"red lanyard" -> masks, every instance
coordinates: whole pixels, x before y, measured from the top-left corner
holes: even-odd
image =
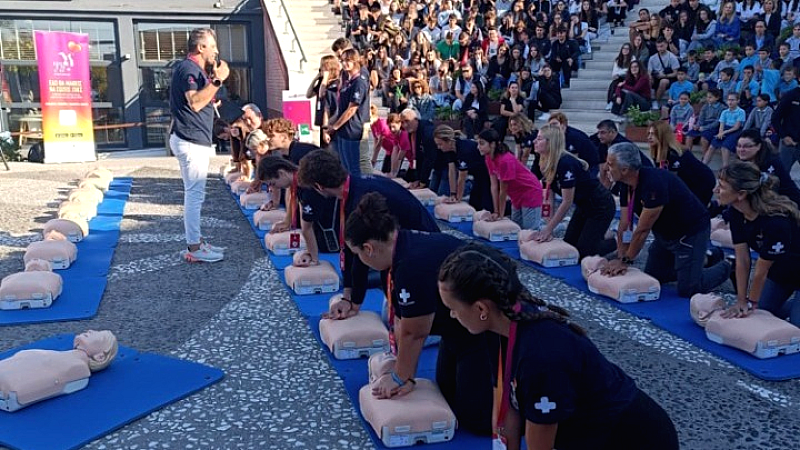
[[[550,187],[550,183],[549,182],[545,184],[543,195],[543,201],[541,209],[542,214],[541,214],[543,218],[549,218],[551,215],[551,207],[549,191]]]
[[[502,354],[498,354],[498,383],[501,383],[497,391],[500,399],[495,398],[496,403],[499,399],[499,406],[496,424],[495,436],[502,435],[505,427],[505,422],[510,400],[511,383],[512,361],[516,338],[517,328],[518,323],[512,320],[509,329],[508,343],[506,349],[505,371],[503,368]],[[519,312],[522,306],[518,303],[514,307],[514,312]],[[505,391],[508,390],[508,395]]]
[[[345,231],[346,207],[350,186],[350,176],[348,175],[342,187],[342,200],[339,205],[340,211],[340,230],[339,234],[340,248],[340,268],[343,272],[345,269]]]
[[[297,172],[294,172],[293,178],[289,194],[290,194],[290,201],[288,207],[290,208],[291,226],[294,229],[298,228],[299,205],[298,192],[298,185]]]
[[[389,338],[390,350],[392,354],[396,355],[397,353],[396,338],[394,332],[394,328],[395,314],[393,306],[393,292],[394,286],[392,272],[392,267],[390,267],[388,272],[387,281],[387,289],[386,293],[387,301],[387,310],[389,334]],[[396,234],[393,246],[392,255],[392,262],[393,264],[398,237]]]
[[[628,223],[629,230],[633,230],[633,222],[634,210],[635,188],[631,188],[631,191],[629,196],[628,207],[628,215],[629,225]]]

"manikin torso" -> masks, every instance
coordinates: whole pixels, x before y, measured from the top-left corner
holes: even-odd
[[[78,390],[83,387],[73,386],[84,383],[74,383],[80,380],[88,379],[91,374],[88,363],[89,358],[83,350],[62,351],[42,350],[23,350],[7,359],[0,361],[0,397],[10,399],[12,395],[16,395],[16,403],[23,407],[42,400]]]

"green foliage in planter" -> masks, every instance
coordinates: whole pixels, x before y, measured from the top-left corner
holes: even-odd
[[[11,133],[7,131],[3,132],[0,132],[0,149],[5,157],[6,160],[11,161],[22,161],[22,156],[19,150],[19,148],[15,140],[11,137]]]
[[[503,95],[504,91],[503,89],[498,89],[494,88],[496,89],[490,89],[487,94],[488,99],[491,101],[499,101]]]
[[[452,106],[440,106],[436,107],[434,119],[439,120],[451,120],[458,119],[459,115],[458,111],[453,110]]]
[[[650,111],[642,112],[637,104],[630,107],[626,113],[626,115],[630,121],[634,126],[644,127],[649,125],[655,121],[659,119],[660,115],[657,111]]]
[[[690,96],[690,104],[694,105],[697,104],[701,103],[705,101],[708,93],[705,89],[700,91],[696,91],[691,93]]]

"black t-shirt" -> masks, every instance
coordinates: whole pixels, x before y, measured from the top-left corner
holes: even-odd
[[[289,145],[289,158],[294,164],[299,165],[301,159],[311,152],[316,150],[320,150],[320,147],[310,143],[301,142],[292,140]]]
[[[507,110],[505,111],[514,112],[512,101],[510,98],[504,98],[501,103],[501,105]],[[524,105],[524,100],[522,97],[518,96],[517,97],[514,102],[518,105]],[[502,116],[500,117],[502,117],[508,121],[508,117]]]
[[[703,205],[708,205],[713,195],[713,190],[716,185],[716,177],[711,169],[696,158],[691,151],[684,151],[681,156],[675,150],[670,149],[668,153],[668,169],[679,177],[687,186]]]
[[[566,325],[552,320],[519,323],[512,364],[512,381],[511,404],[526,420],[539,424],[558,424],[555,447],[561,450],[584,450],[594,448],[607,439],[607,434],[614,426],[620,414],[632,403],[638,392],[635,382],[617,366],[607,360],[587,337],[578,335]]]
[[[448,309],[442,302],[438,288],[438,276],[439,268],[447,257],[457,249],[465,245],[460,239],[441,233],[430,233],[400,229],[392,263],[393,291],[391,295],[392,303],[396,316],[400,318],[411,318],[435,314],[431,335],[447,336],[452,331],[462,327],[457,320],[452,318]]]
[[[707,209],[678,177],[669,171],[652,168],[642,168],[639,172],[638,184],[636,188],[633,207],[636,214],[640,215],[644,207],[650,209],[664,206],[652,229],[653,233],[658,237],[668,240],[673,240],[693,235],[709,225],[710,216]],[[620,196],[621,206],[628,206],[628,189],[622,189]]]
[[[521,135],[513,135],[516,144],[522,149],[529,149],[530,153],[534,158],[530,168],[532,173],[534,173],[540,181],[543,177],[539,164],[540,158],[539,154],[533,151],[534,146],[533,142],[538,135],[538,130],[534,130],[530,133]],[[527,164],[527,161],[523,163]]]
[[[589,174],[588,170],[584,169],[582,163],[577,159],[571,155],[564,154],[559,160],[556,169],[556,173],[551,186],[552,191],[562,196],[562,189],[574,189],[574,205],[581,207],[587,207],[593,198],[593,194],[600,184],[597,178],[593,177]]]
[[[341,114],[353,104],[359,105],[357,111],[336,133],[341,138],[353,141],[361,141],[363,132],[363,124],[369,121],[369,79],[362,71],[359,75],[353,78],[342,82],[337,109]]]
[[[591,170],[599,164],[598,150],[586,134],[579,130],[568,126],[565,133],[565,142],[567,151],[578,156],[589,164],[589,169]]]
[[[778,283],[796,287],[800,287],[800,279],[798,275],[798,267],[800,267],[800,227],[792,218],[785,216],[759,216],[753,221],[747,221],[742,213],[734,208],[728,208],[727,217],[730,222],[731,237],[734,244],[746,243],[749,247],[758,253],[759,257],[773,262],[768,274],[768,278]]]
[[[778,186],[776,188],[777,193],[788,197],[800,207],[800,190],[797,185],[792,179],[789,173],[776,155],[771,155],[760,168],[760,170],[778,178],[779,182]]]
[[[606,162],[608,152],[608,148],[615,144],[619,143],[630,142],[626,137],[618,133],[611,143],[607,145],[600,142],[597,136],[597,132],[590,137],[591,141],[595,144],[598,151],[598,159],[601,164]],[[645,161],[649,162],[649,159],[643,158],[642,160],[643,166],[647,166]],[[652,167],[652,164],[649,165]]]
[[[178,62],[173,69],[170,92],[170,109],[173,121],[172,132],[181,139],[199,145],[212,146],[212,132],[214,116],[213,100],[198,112],[194,112],[185,95],[189,91],[200,91],[210,82],[205,70],[192,60],[185,59]]]
[[[467,171],[468,174],[473,176],[473,180],[475,184],[482,183],[488,183],[490,179],[485,159],[480,153],[476,142],[471,140],[464,139],[460,139],[456,141],[455,161],[457,170],[462,171]]]
[[[371,192],[376,192],[385,197],[388,208],[397,219],[401,229],[416,230],[438,233],[439,229],[434,218],[425,206],[420,202],[406,189],[388,178],[380,176],[350,177],[350,190],[345,206],[345,213],[347,217],[355,209],[363,196]],[[361,303],[366,292],[368,272],[368,267],[351,253],[345,245],[345,268],[343,272],[344,286],[353,288],[352,295],[352,300],[357,303]]]

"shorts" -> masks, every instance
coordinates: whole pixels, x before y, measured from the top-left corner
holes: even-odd
[[[693,130],[689,130],[686,134],[691,137],[700,137],[710,142],[714,139],[716,134],[713,129],[708,129],[703,131]]]
[[[741,132],[740,130],[735,132],[727,134],[723,139],[718,139],[715,136],[711,142],[711,146],[715,148],[724,148],[733,153],[737,152],[736,151],[736,143]],[[732,126],[725,126],[725,130],[729,130]]]

